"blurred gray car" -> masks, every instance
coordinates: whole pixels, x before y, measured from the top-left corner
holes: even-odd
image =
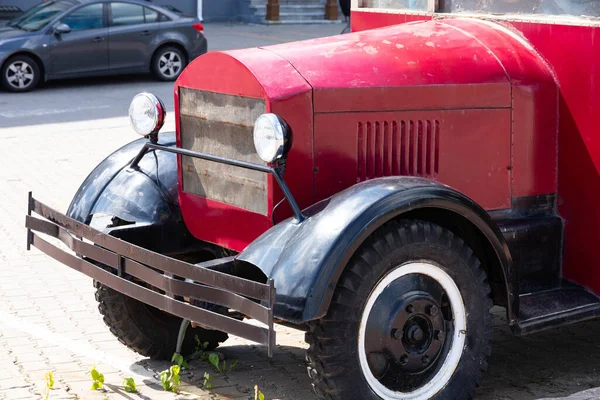
[[[173,7],[165,8],[156,6],[148,1],[126,0],[56,0],[40,4],[0,28],[0,85],[13,93],[33,90],[40,83],[48,80],[77,77],[152,72],[158,80],[173,81],[178,77],[188,62],[207,52],[207,43],[201,23],[197,17],[184,15]]]

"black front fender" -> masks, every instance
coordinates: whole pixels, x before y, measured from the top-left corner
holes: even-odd
[[[464,195],[448,187],[426,179],[407,177],[390,177],[370,180],[351,187],[326,200],[316,204],[305,211],[308,218],[300,224],[291,219],[276,225],[248,246],[237,258],[257,266],[270,278],[275,280],[277,295],[274,316],[295,323],[300,323],[323,317],[326,313],[338,280],[346,264],[355,251],[372,232],[394,217],[406,212],[423,208],[443,209],[457,214],[469,220],[485,237],[496,252],[507,283],[511,278],[512,262],[506,241],[493,221],[481,207]]]
[[[198,250],[199,243],[188,231],[183,220],[178,202],[177,161],[176,154],[158,150],[148,150],[135,169],[130,167],[132,161],[142,149],[148,139],[141,138],[122,147],[110,155],[96,167],[84,181],[75,195],[67,212],[67,216],[106,233],[142,247],[164,254],[175,256]],[[175,134],[160,134],[160,144],[171,147],[175,145]]]
[[[133,169],[128,168],[131,162],[147,142],[147,139],[141,138],[118,149],[102,161],[86,178],[76,193],[67,211],[67,216],[89,225],[94,214],[104,213],[116,216],[126,221],[145,223],[159,222],[164,217],[165,207],[169,204],[178,204],[177,191],[177,172],[176,155],[171,153],[156,151],[149,151],[139,164],[139,168]],[[161,145],[175,146],[175,134],[161,134]]]

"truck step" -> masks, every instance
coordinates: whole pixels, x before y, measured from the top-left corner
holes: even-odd
[[[600,317],[600,298],[581,287],[568,282],[564,281],[563,285],[559,288],[520,295],[519,320],[514,332],[519,335],[524,335],[555,327]]]

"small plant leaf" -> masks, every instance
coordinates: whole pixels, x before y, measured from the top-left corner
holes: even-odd
[[[165,371],[160,372],[161,383],[165,391],[170,391],[171,387],[170,380],[170,374],[169,370],[163,370]]]
[[[218,371],[221,372],[221,370],[219,366],[219,358],[218,354],[214,353],[211,353],[209,356],[209,361],[212,366]]]
[[[255,400],[265,400],[265,397],[263,393],[259,390],[258,385],[255,385],[254,390],[255,388]]]
[[[209,346],[209,342],[204,342],[202,345],[203,349],[205,349]]]
[[[203,386],[208,389],[213,389],[214,387],[212,383],[212,382],[215,378],[211,376],[208,372],[205,372],[204,375],[204,381]]]
[[[177,365],[173,365],[170,369],[171,375],[171,379],[174,385],[174,386],[178,386],[179,382],[180,382],[180,378],[179,374],[181,367]]]
[[[230,371],[238,365],[239,361],[239,359],[237,359],[231,363],[229,368],[229,372]]]
[[[52,370],[51,372],[47,372],[45,376],[46,382],[46,387],[49,389],[53,389],[55,383]]]
[[[97,367],[93,367],[90,372],[91,374],[92,379],[95,381],[99,380],[99,377],[100,375],[96,368]]]
[[[97,390],[102,389],[104,382],[104,375],[98,372],[95,366],[90,370],[90,372],[93,382],[91,389],[92,390]]]
[[[133,393],[137,392],[137,389],[136,384],[134,378],[130,377],[124,379],[123,384],[124,390],[128,393]]]
[[[189,368],[189,366],[188,364],[183,357],[183,356],[177,353],[174,353],[172,357],[171,362],[174,362],[181,367],[185,368]]]
[[[50,390],[52,390],[54,386],[54,381],[53,372],[51,371],[45,374],[46,383],[45,400],[48,400],[50,392]]]

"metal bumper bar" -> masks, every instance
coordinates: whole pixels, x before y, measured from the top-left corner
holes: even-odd
[[[64,215],[34,199],[30,193],[26,221],[28,250],[33,246],[60,262],[121,293],[164,311],[195,322],[203,326],[222,331],[268,346],[268,353],[271,358],[275,343],[275,333],[273,327],[273,307],[276,295],[273,279],[264,284],[237,277],[210,269],[234,262],[232,257],[196,264],[189,264],[142,248],[101,232]],[[240,320],[199,307],[182,299],[189,298],[218,305],[235,311],[263,323],[266,327],[246,323]],[[38,232],[58,239],[76,254],[65,251],[43,239],[34,232]],[[32,213],[39,215],[44,219],[36,218]]]

